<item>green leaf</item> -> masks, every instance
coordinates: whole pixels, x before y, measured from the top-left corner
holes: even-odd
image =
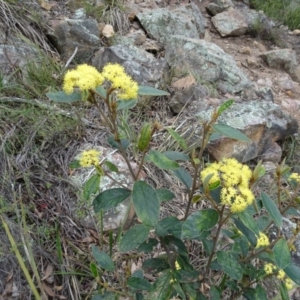
[[[74,169],[82,167],[81,166],[79,160],[74,160],[69,164],[69,168]]]
[[[176,131],[169,127],[166,128],[168,132],[172,137],[179,145],[183,150],[186,150],[187,149],[187,145],[185,139],[180,136]]]
[[[139,86],[138,95],[142,95],[157,96],[165,96],[170,95],[169,93],[152,87],[146,86],[141,86],[143,85]]]
[[[78,101],[81,101],[81,93],[79,92],[74,92],[71,94],[67,94],[63,91],[58,91],[60,92],[50,92],[46,93],[46,96],[51,100],[57,102],[66,103],[70,103]]]
[[[121,149],[120,146],[119,142],[117,142],[114,138],[114,136],[110,136],[107,138],[107,142],[114,148],[119,150]],[[122,146],[123,149],[126,150],[130,144],[129,140],[125,139],[121,139],[120,142]]]
[[[174,276],[178,282],[183,283],[195,282],[198,281],[200,273],[197,271],[191,270],[193,271],[189,271],[182,269],[181,269],[173,272]]]
[[[172,277],[172,271],[170,270],[166,270],[157,278],[152,287],[148,295],[147,300],[163,300],[170,299],[170,297],[172,289],[172,285],[171,281]]]
[[[134,183],[132,194],[132,199],[136,214],[141,221],[146,225],[153,227],[157,224],[159,218],[160,204],[155,190],[149,185],[143,181],[138,181]]]
[[[117,103],[117,110],[131,109],[131,108],[135,107],[137,103],[137,99],[131,99],[129,100],[118,100]]]
[[[207,300],[207,299],[200,291],[196,291],[199,290],[199,286],[198,288],[193,285],[195,284],[190,283],[188,284],[182,284],[182,286],[186,294],[189,298],[187,299],[194,300]]]
[[[233,219],[236,226],[243,234],[254,248],[255,244],[256,246],[257,240],[257,239],[254,233],[247,227],[243,224],[243,222],[238,219],[234,218]]]
[[[180,299],[185,300],[187,299],[183,290],[181,287],[181,285],[176,281],[175,280],[172,284],[172,288],[175,290],[177,297],[176,296],[177,300],[179,295]]]
[[[150,258],[152,259],[148,259],[143,262],[142,269],[147,273],[158,273],[170,268],[170,266],[167,262],[165,258]]]
[[[173,170],[173,174],[189,189],[191,188],[192,182],[192,178],[190,174],[185,170],[182,168],[177,168],[179,169]]]
[[[203,230],[208,230],[212,228],[217,224],[219,217],[219,215],[217,211],[213,209],[207,209],[199,211],[193,213],[184,221],[182,229],[182,239],[194,239],[198,238]]]
[[[223,271],[233,279],[236,280],[240,280],[242,276],[243,273],[242,268],[238,262],[233,254],[229,252],[225,251],[218,251],[217,254],[217,258],[218,262],[222,267]]]
[[[117,300],[118,298],[118,294],[116,294],[112,292],[105,292],[104,294],[100,295],[101,294],[95,295],[93,296],[91,300]]]
[[[177,253],[181,256],[183,257],[187,257],[188,256],[188,252],[184,243],[181,239],[171,235],[166,235],[168,236],[164,236],[162,239],[169,250]],[[179,260],[179,257],[178,258]]]
[[[226,110],[234,103],[234,100],[232,99],[230,99],[228,100],[222,104],[220,106],[217,111],[217,112],[219,116]]]
[[[228,125],[224,124],[216,124],[211,126],[213,127],[213,128],[216,132],[221,133],[221,134],[230,138],[242,141],[249,142],[251,141],[245,134],[238,130]]]
[[[191,158],[187,155],[181,152],[175,151],[165,151],[163,154],[168,158],[171,160],[176,161],[178,160],[183,161],[189,161],[190,159]]]
[[[148,240],[139,245],[138,249],[137,250],[138,252],[142,252],[147,253],[152,252],[154,247],[158,244],[158,240],[154,238],[149,238]]]
[[[98,174],[94,174],[94,175],[90,177],[88,181],[84,184],[83,192],[83,196],[85,200],[88,200],[92,194],[93,194],[97,193],[100,187],[99,188],[101,176]]]
[[[215,286],[211,286],[210,289],[209,293],[210,295],[210,299],[216,300],[220,300],[221,298],[222,291],[220,290],[221,289]]]
[[[98,88],[97,86],[95,90],[98,92],[96,93],[98,93],[104,98],[106,99],[107,95],[106,89],[102,86],[98,86]]]
[[[143,224],[139,224],[132,227],[125,233],[121,239],[119,244],[119,248],[121,252],[126,252],[131,250],[137,247],[147,239],[151,228]]]
[[[258,226],[253,217],[253,215],[250,211],[249,206],[246,210],[238,214],[239,219],[243,222],[244,225],[252,231],[258,236],[259,234],[259,230]]]
[[[221,188],[220,186],[215,189],[211,190],[210,191],[210,195],[215,202],[219,204],[221,201],[220,196],[221,198],[220,193],[221,195]]]
[[[109,161],[105,161],[105,164],[111,172],[117,172],[119,171],[117,166],[111,162]]]
[[[175,197],[174,193],[167,189],[163,188],[158,188],[160,189],[156,189],[156,193],[160,203],[166,201],[170,201],[175,198]]]
[[[255,289],[251,288],[247,289],[243,294],[244,297],[248,300],[268,300],[265,290],[262,286],[258,284]]]
[[[277,206],[274,202],[266,193],[262,192],[261,193],[261,198],[264,206],[268,212],[270,216],[276,225],[280,228],[282,227],[282,217],[280,212]]]
[[[98,271],[97,267],[95,263],[91,262],[90,265],[90,269],[92,273],[95,278],[98,276]]]
[[[283,269],[289,265],[291,260],[291,257],[289,248],[287,242],[284,238],[281,238],[275,245],[273,248],[274,257],[275,261],[276,264],[279,269]]]
[[[128,286],[134,289],[139,290],[144,290],[149,291],[151,289],[152,285],[146,280],[142,278],[134,277],[130,277],[127,281],[127,286]]]
[[[259,217],[257,221],[257,225],[258,225],[260,231],[263,232],[264,232],[267,227],[269,224],[271,220],[269,217],[270,216],[264,215],[263,215]]]
[[[161,169],[166,170],[171,170],[178,169],[179,167],[179,165],[175,162],[171,160],[166,156],[163,154],[159,152],[154,150],[150,150],[147,155],[147,160],[149,160],[155,164],[155,165]]]
[[[107,190],[100,193],[93,201],[93,207],[95,212],[97,213],[101,211],[102,209],[105,211],[111,208],[115,207],[120,203],[127,199],[131,194],[131,191],[123,188],[113,188],[108,190]]]
[[[162,219],[160,222],[159,221],[156,227],[155,232],[158,236],[164,236],[169,234],[173,234],[175,237],[179,238],[181,237],[182,227],[182,222],[179,221],[176,217],[172,216]]]
[[[132,277],[144,278],[142,277],[144,277],[144,273],[142,269],[136,269],[132,275]]]
[[[290,300],[290,298],[288,292],[288,291],[284,282],[281,282],[280,286],[279,286],[281,298],[283,300]]]
[[[214,141],[220,139],[223,135],[217,132],[214,132],[210,135],[209,140],[210,141]]]
[[[295,283],[298,285],[300,285],[300,268],[292,262],[284,269],[284,271],[289,278]]]
[[[104,252],[99,250],[98,247],[93,245],[92,248],[92,252],[93,256],[100,267],[108,271],[114,271],[115,267],[113,262],[109,255]]]

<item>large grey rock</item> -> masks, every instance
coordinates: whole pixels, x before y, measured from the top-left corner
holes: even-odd
[[[284,139],[286,136],[291,135],[297,132],[298,126],[297,121],[287,114],[282,111],[281,107],[271,102],[259,101],[252,101],[254,102],[240,103],[236,103],[229,109],[224,112],[218,120],[218,123],[226,124],[243,132],[250,138],[251,142],[244,142],[235,140],[225,137],[221,137],[209,143],[208,150],[217,161],[225,157],[234,157],[242,162],[246,162],[257,157],[259,157],[269,149],[274,146],[274,142]],[[211,108],[210,110],[202,111],[196,115],[199,117],[200,123],[210,118],[213,110]]]
[[[101,152],[102,159],[106,159],[116,165],[118,169],[118,172],[110,172],[110,177],[106,176],[101,177],[99,188],[101,192],[114,188],[127,187],[132,188],[134,183],[127,165],[123,157],[113,149],[101,147],[97,147],[87,144],[82,146],[82,149],[74,159],[78,159],[82,150],[90,149],[91,147]],[[115,207],[104,212],[103,217],[103,231],[114,230],[125,224],[129,206],[129,200],[127,199],[119,204]],[[82,225],[88,228],[92,228],[101,226],[101,221],[100,214],[95,213],[90,202],[86,200],[84,207],[79,203],[74,206],[75,213]],[[70,178],[73,183],[82,191],[84,185],[91,176],[95,174],[94,166],[89,168],[80,168],[75,171]],[[139,166],[135,163],[131,161],[131,166],[134,172],[137,172]],[[139,176],[140,181],[145,178],[146,174],[142,171]],[[109,172],[108,168],[106,171]]]
[[[149,12],[139,13],[137,17],[146,31],[149,36],[163,44],[169,40],[171,35],[177,34],[182,35],[193,38],[202,38],[205,32],[206,22],[200,11],[197,6],[193,3],[183,6],[171,11],[163,8],[150,11]]]
[[[206,6],[206,10],[210,15],[215,16],[215,15],[220,13],[226,10],[230,7],[234,7],[233,3],[229,0],[223,1],[225,0],[214,0],[214,2],[210,3]]]
[[[55,45],[62,57],[65,60],[70,58],[74,52],[76,47],[78,47],[77,53],[75,57],[75,61],[79,63],[85,62],[90,59],[95,51],[101,46],[100,33],[97,21],[93,19],[68,19],[56,21],[57,20],[50,21],[50,25],[54,31],[50,36],[54,45]]]
[[[128,74],[136,81],[141,85],[145,85],[157,87],[167,79],[163,77],[166,76],[168,72],[168,67],[166,61],[162,58],[157,59],[151,54],[145,51],[134,46],[128,45],[117,45],[106,48],[101,48],[95,55],[92,61],[93,66],[100,70],[108,63],[117,63],[122,65],[125,69]]]
[[[213,24],[218,31],[222,37],[231,36],[238,36],[242,35],[246,33],[248,29],[248,25],[244,16],[244,15],[239,12],[239,11],[232,8],[227,9],[229,10],[223,12],[216,15],[211,19]]]
[[[236,93],[241,91],[245,88],[249,87],[251,83],[246,76],[238,66],[232,56],[226,53],[220,47],[213,43],[208,42],[204,40],[194,39],[188,38],[184,36],[175,35],[170,37],[170,39],[166,47],[165,58],[173,71],[175,77],[180,78],[188,73],[189,73],[205,82],[211,82],[222,92]]]
[[[295,73],[295,69],[297,68],[297,59],[295,51],[291,49],[280,49],[276,50],[273,50],[265,52],[259,56],[266,62],[266,63],[269,67],[278,69],[282,69],[289,73],[289,74],[293,79],[298,80],[298,79]]]

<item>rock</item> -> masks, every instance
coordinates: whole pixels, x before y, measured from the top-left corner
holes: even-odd
[[[206,10],[211,16],[215,16],[215,15],[220,13],[226,10],[230,7],[232,7],[234,6],[231,0],[224,1],[220,0],[215,0],[214,3],[210,3],[206,6]]]
[[[279,141],[292,134],[296,133],[298,128],[297,121],[287,114],[283,112],[279,106],[271,102],[261,101],[251,101],[253,102],[241,103],[236,103],[223,113],[218,120],[218,123],[228,125],[241,131],[247,135],[251,141],[249,142],[243,142],[224,137],[219,138],[209,143],[208,148],[209,153],[217,160],[220,160],[225,157],[234,157],[243,163],[262,155],[273,146],[274,148],[274,142]],[[209,119],[212,113],[213,109],[199,112],[197,115],[199,117],[200,123]]]
[[[285,98],[287,99],[283,99],[281,104],[286,110],[291,112],[296,111],[299,109],[299,103],[293,99]]]
[[[269,102],[274,102],[274,98],[272,90],[270,86],[265,86],[267,87],[261,87],[257,89],[255,91],[260,100],[263,100]]]
[[[79,8],[81,9],[77,9],[72,16],[72,19],[85,19],[86,17],[86,12],[84,8]]]
[[[226,53],[218,45],[202,40],[188,38],[184,36],[175,35],[170,37],[170,40],[166,46],[165,55],[166,60],[172,69],[175,77],[179,78],[186,75],[187,72],[189,72],[201,80],[215,84],[218,89],[223,92],[236,93],[241,91],[245,88],[249,87],[251,83],[241,69],[237,67],[236,63],[232,56]]]
[[[260,66],[260,61],[255,57],[247,57],[246,60],[247,66],[250,68],[259,68]]]
[[[128,74],[141,85],[146,85],[155,87],[159,87],[161,83],[165,82],[168,72],[168,67],[166,61],[162,58],[157,59],[151,54],[145,51],[134,46],[126,45],[117,45],[106,48],[102,48],[97,52],[92,60],[92,65],[96,67],[98,70],[102,70],[105,65],[109,63],[117,63],[122,65],[125,69]]]
[[[237,51],[242,54],[251,55],[251,51],[250,47],[243,47]]]
[[[120,44],[125,45],[132,45],[139,46],[146,42],[147,38],[145,32],[141,29],[128,33],[126,36],[115,36],[113,40],[112,38],[112,45],[116,45]],[[148,39],[149,40],[155,42],[155,41]],[[145,50],[147,49],[142,48]],[[157,50],[159,49],[158,47]]]
[[[124,158],[118,153],[111,149],[100,147],[96,147],[96,150],[101,151],[101,156],[116,165],[119,171],[118,173],[113,172],[109,173],[114,180],[106,176],[102,176],[100,183],[100,191],[102,192],[109,189],[120,187],[116,182],[120,182],[124,187],[132,188],[134,181],[133,181]],[[104,213],[103,222],[103,230],[105,231],[118,229],[125,221],[126,215],[130,201],[125,200],[113,209],[111,209]],[[81,224],[86,227],[92,228],[96,225],[100,226],[100,216],[94,213],[93,209],[90,210],[90,214],[81,215],[81,211],[80,205],[76,205],[77,213]],[[83,186],[93,173],[93,167],[89,168],[82,168],[78,169],[72,174],[71,179],[75,184],[82,188]],[[91,145],[83,145],[80,151],[91,148]],[[138,167],[135,163],[131,163],[133,170],[137,171]],[[140,180],[145,178],[145,173],[141,172],[139,177]]]
[[[171,85],[175,90],[175,94],[171,98],[169,104],[174,113],[180,113],[183,109],[189,105],[194,101],[198,101],[205,102],[205,98],[209,93],[208,88],[197,83],[193,76],[188,76],[179,80],[178,80]]]
[[[137,17],[141,23],[147,33],[151,38],[156,40],[163,44],[165,44],[169,39],[171,35],[177,34],[181,34],[187,37],[196,38],[200,38],[204,36],[206,24],[205,20],[197,6],[192,3],[187,5],[181,6],[174,10],[170,11],[164,8],[153,10],[149,12],[139,13]]]
[[[254,35],[254,36],[259,35],[260,37],[264,37],[264,35],[266,39],[268,39],[271,32],[271,31],[275,25],[275,23],[271,20],[261,11],[257,11],[253,9],[245,8],[243,8],[239,10],[242,15],[243,15],[248,26],[248,28],[247,32]]]
[[[75,48],[78,47],[77,53],[74,60],[78,63],[86,63],[92,56],[95,51],[100,48],[101,42],[99,38],[100,34],[97,21],[93,19],[85,19],[77,20],[67,19],[58,21],[54,20],[50,21],[50,25],[54,31],[50,36],[52,42],[56,47],[63,59],[67,60],[71,57],[74,52]]]
[[[228,10],[219,14],[218,14],[211,19],[213,24],[218,31],[222,37],[231,36],[239,36],[244,34],[247,32],[248,28],[245,18],[239,11],[232,8],[229,8]]]
[[[262,44],[256,41],[254,41],[253,44],[254,46],[260,50],[260,51],[265,52],[267,51],[266,47]]]
[[[270,161],[275,163],[279,163],[281,161],[282,155],[282,150],[278,143],[274,142],[275,143],[271,144],[269,148],[261,155],[260,159],[264,161]]]
[[[289,76],[290,74],[292,78],[298,77],[295,75],[295,69],[297,66],[297,60],[295,51],[290,49],[276,49],[278,50],[273,50],[265,52],[259,56],[266,62],[266,63],[269,67],[278,69],[282,69],[289,73]]]
[[[295,91],[295,85],[293,81],[289,75],[287,74],[281,74],[281,76],[277,78],[277,83],[280,88],[286,91]]]

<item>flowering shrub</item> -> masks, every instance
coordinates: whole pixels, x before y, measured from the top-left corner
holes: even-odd
[[[282,218],[290,209],[298,207],[299,201],[297,195],[300,189],[300,174],[289,174],[290,168],[283,162],[276,169],[277,199],[272,200],[266,193],[254,194],[253,186],[265,172],[260,161],[253,171],[233,158],[227,158],[220,161],[203,165],[203,152],[214,132],[247,142],[248,138],[238,130],[217,122],[219,116],[233,104],[233,100],[228,100],[212,113],[211,119],[203,124],[203,135],[200,142],[201,148],[197,155],[194,148],[188,156],[184,152],[172,151],[164,154],[150,148],[153,134],[163,127],[157,122],[147,123],[141,128],[136,144],[139,154],[137,172],[132,169],[126,150],[131,141],[119,137],[118,110],[131,108],[136,104],[138,95],[167,95],[167,93],[150,87],[140,86],[129,77],[122,66],[115,64],[109,64],[100,72],[88,65],[81,65],[65,74],[63,91],[47,94],[50,99],[60,102],[88,101],[96,107],[112,134],[108,141],[112,147],[116,148],[124,158],[134,182],[133,189],[126,188],[120,183],[119,187],[99,192],[99,182],[103,176],[111,176],[111,172],[118,172],[118,168],[111,162],[106,161],[106,168],[99,160],[100,153],[93,149],[82,152],[78,160],[74,165],[81,167],[95,167],[95,173],[84,185],[84,198],[88,199],[96,194],[93,200],[94,212],[99,214],[130,198],[129,212],[134,212],[141,223],[124,229],[117,245],[118,252],[134,251],[148,253],[150,258],[144,261],[142,269],[128,275],[125,286],[120,280],[119,287],[111,287],[104,279],[106,274],[114,273],[118,255],[112,256],[113,245],[109,243],[109,251],[100,250],[96,245],[92,245],[92,253],[97,263],[91,263],[90,268],[98,287],[93,299],[115,299],[119,296],[135,299],[164,300],[174,297],[178,299],[220,299],[224,297],[235,300],[242,296],[247,299],[268,299],[263,284],[265,279],[271,276],[280,280],[279,288],[280,296],[285,300],[289,299],[288,289],[292,288],[294,282],[300,285],[300,269],[292,262],[290,253],[297,235],[300,231],[300,227],[295,228],[292,239],[287,239],[282,232]],[[162,202],[172,200],[175,196],[170,189],[156,189],[149,184],[138,179],[146,160],[171,173],[180,180],[185,187],[188,199],[184,219],[180,220],[173,216],[160,219],[160,207]],[[185,140],[171,128],[165,128],[183,150],[188,149]],[[206,208],[195,212],[190,212],[191,204],[200,201],[206,202]],[[187,245],[193,243],[202,245],[201,253],[191,253]],[[203,264],[196,268],[189,259],[198,254]],[[272,240],[268,237],[271,226],[277,230],[277,236]],[[162,254],[157,257],[152,256],[157,246],[163,248]],[[193,170],[191,175],[183,166],[184,163],[189,163]],[[107,108],[108,114],[102,110],[99,101],[103,101]],[[131,224],[133,213],[128,213],[127,224]],[[284,179],[286,186],[281,184]]]

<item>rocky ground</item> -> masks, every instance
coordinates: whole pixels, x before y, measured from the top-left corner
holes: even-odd
[[[207,10],[208,4],[215,3],[222,8],[221,2],[226,5],[225,10],[232,5],[237,10],[247,8],[247,5],[240,1],[184,0],[159,0],[155,1],[129,0],[124,2],[124,13],[113,15],[114,20],[102,22],[101,18],[97,17],[98,28],[100,32],[100,45],[109,46],[115,42],[111,33],[115,32],[117,36],[133,36],[138,32],[141,43],[148,43],[145,47],[149,53],[154,54],[155,58],[164,58],[165,50],[158,44],[150,40],[136,16],[141,11],[149,11],[159,8],[177,8],[193,2],[200,10],[206,22],[206,26],[203,38],[204,40],[215,44],[232,56],[237,65],[252,82],[255,90],[264,87],[271,91],[268,95],[268,99],[279,105],[281,109],[289,114],[300,124],[300,73],[287,71],[283,66],[270,68],[261,55],[270,50],[289,48],[295,51],[296,58],[300,61],[300,36],[298,31],[291,31],[287,28],[275,22],[271,30],[260,27],[244,34],[222,37],[212,22],[212,15]],[[68,18],[79,19],[87,13],[82,10],[84,6],[79,0],[59,1],[48,1],[40,0],[32,5],[39,11],[47,27],[47,36],[53,42],[53,32],[58,24]],[[220,91],[216,89],[212,89],[206,94],[205,101],[213,106],[217,106],[225,100],[230,98],[235,99],[237,103],[245,103],[251,100],[253,90],[235,93]],[[153,111],[153,115],[171,124],[177,116],[165,101],[160,107],[166,111]],[[88,12],[92,15],[98,9],[104,6],[106,2],[102,0],[89,1],[94,9]],[[171,211],[178,215],[182,212],[182,203],[175,207],[165,207],[165,214]],[[62,64],[66,64],[69,58],[72,58],[73,48],[71,52],[61,53]],[[184,117],[189,116],[194,108],[193,106],[179,109]],[[300,299],[300,289],[295,288],[290,293],[291,299]],[[95,51],[91,51],[86,58],[87,62],[91,62]],[[80,236],[81,230],[74,226],[74,236]],[[175,90],[174,81],[166,87],[171,91]],[[113,28],[105,26],[113,23]],[[90,20],[97,18],[89,16]],[[155,180],[159,180],[155,174]]]

